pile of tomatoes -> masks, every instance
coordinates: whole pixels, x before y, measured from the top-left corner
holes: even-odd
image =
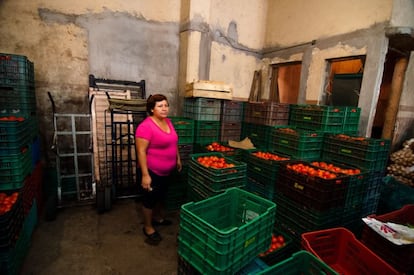
[[[26,119],[22,117],[10,116],[3,116],[5,117],[0,117],[0,121],[23,121]]]
[[[2,192],[1,194],[0,192],[0,215],[2,215],[8,212],[12,209],[18,198],[18,192],[13,192],[12,194],[8,195],[7,194]]]
[[[286,245],[285,240],[286,239],[282,236],[284,235],[272,233],[271,242],[270,246],[269,246],[268,250],[258,255],[261,257],[263,257],[285,246]]]
[[[312,177],[318,177],[324,179],[335,179],[338,177],[335,173],[322,169],[315,168],[311,166],[302,163],[298,163],[296,164],[289,164],[288,163],[287,168],[296,172],[302,174]]]
[[[269,152],[257,151],[258,152],[254,152],[251,154],[259,158],[261,158],[267,160],[271,160],[280,161],[289,160],[289,158],[287,157],[282,157],[275,154]]]
[[[203,166],[208,168],[221,169],[226,168],[230,168],[235,166],[236,165],[232,163],[228,163],[224,157],[214,156],[201,156],[197,158],[197,162]]]
[[[331,163],[322,162],[318,162],[314,161],[315,162],[311,162],[311,165],[322,168],[323,169],[328,170],[333,172],[338,173],[349,175],[357,175],[361,173],[360,169],[344,168],[338,167]]]
[[[206,146],[206,148],[208,151],[217,152],[225,152],[234,151],[234,149],[230,147],[219,144],[221,143],[216,142],[212,142],[212,143]]]

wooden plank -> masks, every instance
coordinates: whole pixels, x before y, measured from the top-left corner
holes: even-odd
[[[196,89],[198,90],[187,90],[185,94],[185,97],[200,97],[217,99],[232,100],[232,93],[228,92],[224,92],[207,90],[200,90]]]
[[[201,80],[189,83],[186,84],[186,91],[191,90],[199,90],[214,91],[218,91],[232,93],[232,91],[231,86],[223,82],[213,81]]]

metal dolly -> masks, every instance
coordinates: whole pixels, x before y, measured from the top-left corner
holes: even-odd
[[[71,206],[77,204],[89,204],[94,202],[95,194],[95,187],[93,157],[93,153],[91,147],[92,143],[91,118],[91,114],[57,113],[55,103],[50,92],[47,93],[52,104],[53,120],[54,131],[52,149],[56,154],[57,190],[57,207]],[[93,99],[94,98],[90,98],[89,108]]]

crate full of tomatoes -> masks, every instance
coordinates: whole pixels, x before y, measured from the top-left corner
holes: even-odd
[[[222,154],[226,157],[236,160],[240,160],[241,159],[242,151],[241,149],[232,147],[228,145],[225,143],[216,142],[212,142],[205,145],[198,145],[202,148],[196,148],[201,150],[198,151],[205,152],[217,152]]]
[[[216,191],[231,187],[240,186],[240,184],[244,185],[246,178],[246,171],[247,167],[246,163],[234,160],[226,157],[220,153],[213,152],[211,153],[205,153],[193,154],[191,158],[189,170],[189,176],[196,176],[201,184],[203,184]]]
[[[280,164],[284,163],[290,160],[289,156],[262,150],[258,150],[254,151],[251,151],[248,156],[246,161],[248,165],[248,176],[257,181],[263,183],[267,183],[274,184],[279,170]]]
[[[325,136],[322,151],[322,158],[329,159],[345,163],[350,165],[354,165],[367,170],[374,171],[382,171],[386,166],[390,148],[390,139],[379,139],[356,136],[352,136],[343,134],[327,134]]]
[[[269,248],[266,251],[259,254],[260,259],[262,259],[265,263],[269,265],[269,266],[286,259],[295,251],[292,240],[288,235],[279,231],[273,231],[270,240]]]
[[[349,182],[349,176],[333,172],[320,168],[312,166],[309,162],[303,161],[296,161],[287,163],[281,166],[278,176],[278,183],[277,190],[287,197],[305,206],[321,211],[327,210],[333,208],[343,207],[345,202],[346,194]]]

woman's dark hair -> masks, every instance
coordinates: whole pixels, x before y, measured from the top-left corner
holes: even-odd
[[[152,108],[153,110],[157,102],[159,102],[165,100],[168,102],[168,101],[167,97],[161,94],[153,94],[155,95],[150,95],[147,100],[146,106],[146,110],[149,115],[151,116],[153,115]]]

